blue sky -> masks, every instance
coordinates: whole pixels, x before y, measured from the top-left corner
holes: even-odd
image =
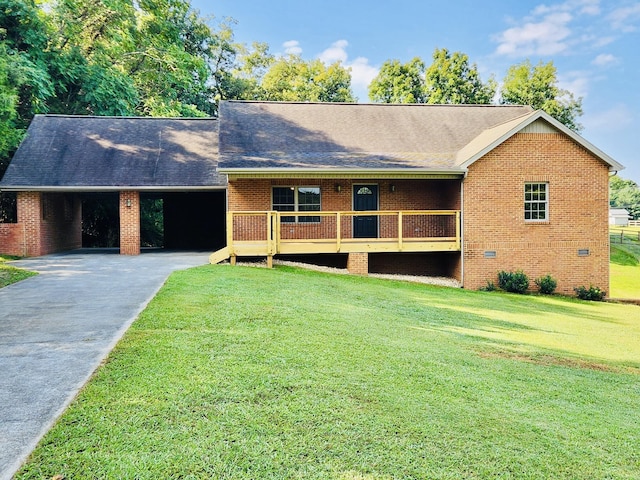
[[[390,2],[375,0],[269,0],[192,0],[192,5],[204,16],[213,15],[218,22],[229,16],[237,21],[233,28],[236,41],[248,44],[257,41],[268,43],[272,54],[298,53],[305,59],[319,58],[328,63],[339,60],[352,71],[352,86],[360,101],[367,102],[367,86],[385,60],[396,59],[405,62],[418,55],[429,65],[435,47],[464,52],[478,67],[485,81],[492,73],[499,83],[510,66],[528,59],[533,63],[553,61],[558,71],[560,86],[583,98],[582,136],[626,167],[619,176],[640,182],[640,1],[560,0],[541,1],[485,0],[454,0],[447,2],[419,0],[397,0]]]

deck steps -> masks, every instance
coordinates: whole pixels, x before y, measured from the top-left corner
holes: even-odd
[[[209,263],[212,264],[216,264],[226,260],[229,259],[230,255],[230,251],[229,247],[225,247],[213,253],[209,256]]]

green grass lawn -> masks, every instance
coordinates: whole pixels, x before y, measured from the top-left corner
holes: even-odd
[[[611,244],[610,280],[611,286],[610,297],[624,299],[640,299],[640,228],[624,227],[626,228],[612,227],[610,232]],[[625,240],[621,244],[621,239]]]
[[[8,285],[25,279],[32,276],[36,275],[37,273],[14,267],[6,264],[7,261],[16,259],[17,257],[4,256],[0,256],[0,288],[4,287]]]
[[[284,267],[271,270],[243,267],[207,266],[173,274],[80,395],[44,439],[16,478],[85,478],[348,479],[637,479],[640,468],[640,310],[639,306],[579,301],[575,299],[469,291],[349,276],[336,276]]]

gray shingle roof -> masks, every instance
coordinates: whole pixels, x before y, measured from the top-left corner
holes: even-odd
[[[152,189],[158,187],[193,188],[226,187],[226,176],[217,174],[218,152],[218,121],[214,119],[143,118],[37,115],[32,121],[25,139],[16,153],[0,184],[1,189],[49,188],[70,189],[86,187],[102,188],[137,187]]]
[[[456,162],[456,153],[487,129],[534,112],[530,107],[519,106],[471,105],[417,105],[243,102],[230,101],[220,104],[220,166],[222,170],[277,168],[320,169],[330,168],[349,169],[399,169],[462,170]]]

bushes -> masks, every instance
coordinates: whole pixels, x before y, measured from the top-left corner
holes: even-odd
[[[514,272],[502,271],[498,272],[498,287],[503,290],[509,292],[523,294],[528,290],[530,283],[527,275],[521,270]],[[557,286],[557,281],[550,275],[548,274],[533,281],[541,294],[552,294],[555,290]],[[491,281],[488,281],[487,286],[481,290],[490,291],[495,290],[495,287]]]
[[[592,285],[588,288],[581,286],[574,289],[577,297],[583,300],[602,301],[606,295],[606,291],[602,290],[598,287]]]
[[[538,278],[534,281],[538,288],[541,294],[552,294],[555,290],[557,286],[557,282],[551,275],[547,274],[546,276]]]
[[[506,272],[505,270],[498,272],[498,280],[497,287],[506,292],[523,294],[529,289],[529,281],[527,276],[522,270]],[[598,287],[591,285],[588,288],[583,286],[574,288],[577,297],[583,300],[602,301],[606,296],[606,292]],[[551,275],[547,274],[534,280],[535,284],[538,288],[539,293],[548,295],[554,293],[557,286],[557,282]],[[480,288],[480,290],[487,291],[492,291],[496,290],[496,286],[490,279],[485,287]]]
[[[504,291],[521,294],[526,292],[529,287],[529,281],[527,275],[522,271],[521,270],[514,272],[510,272],[502,271],[498,272],[498,286]]]

